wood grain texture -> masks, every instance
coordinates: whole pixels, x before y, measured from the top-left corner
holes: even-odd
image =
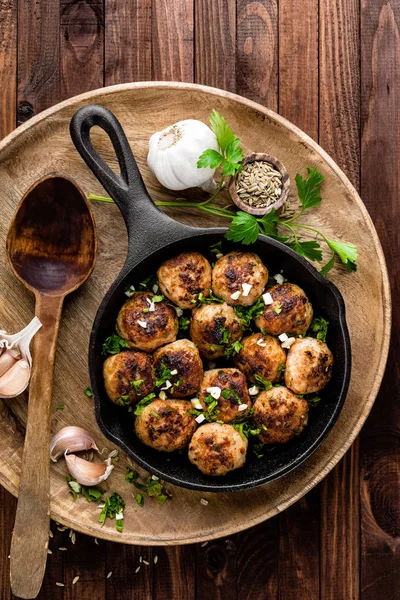
[[[168,0],[152,0],[152,53],[153,61],[152,80],[181,81],[192,82],[194,77],[193,59],[194,55],[194,0],[176,0],[172,3]]]
[[[152,0],[105,0],[105,85],[110,85],[132,81],[143,81],[152,79]]]
[[[319,93],[318,48],[318,17],[319,11],[318,0],[303,0],[300,4],[289,0],[280,0],[279,7],[279,113],[294,123],[314,139],[318,140]]]
[[[318,69],[318,0],[308,0],[301,4],[280,0],[279,5],[279,112],[312,137],[318,140],[319,92]],[[283,600],[294,600],[298,598],[318,598],[320,582],[320,505],[319,490],[315,489],[279,516],[280,557],[279,562],[279,597]]]
[[[237,596],[237,535],[232,539],[223,539],[203,544],[197,546],[196,559],[196,598],[212,598],[216,600],[236,600]]]
[[[357,0],[328,0],[320,5],[320,75],[319,79],[320,91],[319,140],[321,145],[331,154],[357,187],[359,183],[360,160],[359,156],[360,134],[359,128],[360,110],[359,92],[360,88],[359,55],[359,4]],[[322,484],[321,509],[321,600],[340,600],[359,599],[359,577],[360,538],[359,517],[359,470],[358,445],[355,444],[340,464],[326,479]]]
[[[19,0],[18,5],[18,82],[17,115],[18,123],[23,123],[33,115],[54,104],[60,100],[60,87],[61,83],[60,72],[60,2],[48,2],[44,0]]]
[[[400,112],[400,2],[373,2],[362,0],[361,33],[362,48],[361,63],[362,73],[361,106],[363,126],[361,156],[362,160],[361,179],[361,190],[379,233],[388,263],[391,280],[392,295],[395,300],[399,293],[399,261],[400,237],[398,224],[400,168],[399,154],[400,142],[400,126],[398,116]],[[378,598],[400,599],[400,476],[399,443],[400,426],[399,389],[400,380],[399,365],[400,338],[398,334],[400,325],[400,311],[395,301],[393,315],[392,349],[389,357],[388,366],[376,407],[371,414],[361,436],[361,508],[362,518],[361,595],[363,600],[374,600]],[[380,166],[378,178],[374,177],[377,162]],[[383,211],[377,198],[384,198]]]
[[[113,573],[106,581],[107,587],[107,597],[116,600],[150,600],[153,596],[153,574],[154,570],[158,569],[158,550],[150,547],[138,546],[130,546],[106,542],[106,574]],[[105,544],[101,540],[98,544]]]
[[[196,0],[195,5],[195,81],[201,84],[208,85],[235,92],[236,82],[235,48],[236,32],[236,0],[214,0],[210,2],[206,0]]]
[[[17,57],[16,53],[17,31],[17,4],[16,0],[7,0],[0,3],[0,89],[2,89],[0,103],[0,139],[4,137],[16,126],[16,79]]]
[[[63,582],[65,586],[63,600],[82,600],[87,598],[93,600],[105,600],[107,597],[107,589],[108,581],[107,576],[109,572],[106,568],[106,543],[99,541],[98,546],[93,539],[85,536],[77,536],[75,545],[71,545],[65,531],[65,541],[63,547],[68,549],[65,551],[57,551],[62,555],[64,563],[64,573]],[[76,584],[72,584],[73,579],[79,575],[79,579]]]
[[[0,243],[20,195],[21,186],[28,187],[41,171],[53,171],[61,168],[73,173],[83,189],[101,193],[101,188],[74,150],[70,140],[61,143],[71,117],[78,107],[91,101],[105,105],[120,117],[129,139],[134,140],[135,151],[143,177],[153,198],[166,199],[172,197],[155,180],[146,166],[147,139],[154,129],[193,115],[206,120],[212,106],[218,106],[241,138],[245,147],[258,147],[267,141],[274,155],[281,156],[291,177],[306,164],[315,164],[325,175],[323,212],[316,210],[312,222],[321,227],[333,238],[354,239],[355,233],[364,250],[360,255],[359,272],[347,275],[338,267],[331,275],[342,291],[348,309],[347,318],[353,340],[353,374],[348,396],[337,424],[320,447],[307,462],[288,475],[268,485],[238,493],[206,495],[213,503],[206,520],[200,499],[204,494],[173,487],[173,501],[160,507],[154,503],[146,503],[146,518],[134,511],[135,505],[128,503],[122,535],[116,532],[112,521],[100,529],[98,523],[98,510],[81,499],[72,510],[70,497],[66,493],[64,461],[52,465],[52,513],[54,518],[75,529],[114,541],[156,545],[196,542],[229,534],[261,522],[286,508],[322,479],[343,455],[364,421],[374,400],[384,367],[388,342],[387,333],[389,308],[385,267],[379,245],[365,209],[352,187],[330,158],[306,135],[299,136],[298,131],[279,117],[260,106],[222,91],[213,91],[189,84],[126,84],[126,85],[88,93],[81,98],[69,101],[22,126],[0,146],[0,177],[5,183],[0,193],[4,219],[0,225]],[[126,249],[122,219],[115,207],[98,203],[94,208],[100,242],[97,263],[90,282],[71,298],[66,306],[60,334],[59,354],[56,363],[54,404],[65,403],[65,409],[54,413],[53,432],[66,424],[86,425],[93,422],[93,434],[99,447],[111,448],[94,424],[92,402],[81,393],[88,383],[86,362],[88,338],[95,312],[100,300],[123,263]],[[24,322],[32,309],[32,304],[3,264],[0,274],[2,290],[14,301],[0,306],[2,322],[7,330],[18,326],[17,318]],[[1,482],[15,493],[20,465],[21,441],[0,421]],[[112,489],[124,497],[131,494],[130,486],[125,482],[126,460],[122,455],[113,472]],[[24,396],[12,401],[13,413],[22,430],[26,421],[26,405]],[[197,224],[201,220],[184,211],[178,215],[182,221]],[[365,370],[364,352],[368,352],[370,368]],[[364,302],[372,309],[367,312],[363,311]],[[104,148],[99,138],[99,152]]]
[[[154,554],[158,556],[158,560],[157,564],[153,569],[153,600],[165,600],[175,598],[181,598],[185,600],[195,600],[196,596],[195,573],[195,550],[193,546],[178,547],[180,546],[170,547],[166,547],[154,549]]]
[[[103,0],[61,0],[60,4],[61,68],[61,99],[67,98],[85,91],[102,87],[104,80],[104,21]]]
[[[237,84],[236,88],[238,93],[264,105],[273,110],[277,110],[278,102],[278,13],[277,0],[261,0],[256,2],[248,0],[238,0],[237,5]]]

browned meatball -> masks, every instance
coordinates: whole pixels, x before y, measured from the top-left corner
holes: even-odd
[[[106,359],[103,366],[103,373],[106,392],[109,398],[116,404],[125,405],[131,404],[150,393],[154,388],[154,383],[153,360],[151,356],[142,352],[127,350],[111,356]]]
[[[167,452],[172,452],[183,448],[187,446],[195,431],[197,426],[195,419],[190,413],[192,406],[189,401],[181,400],[166,400],[156,399],[145,407],[141,415],[135,418],[135,430],[137,435],[142,442],[156,450]]]
[[[261,430],[259,437],[262,442],[266,444],[282,444],[286,443],[296,435],[300,434],[307,422],[308,416],[308,404],[306,400],[297,397],[285,387],[281,386],[262,392],[258,395],[254,405],[253,420],[257,428]]]
[[[303,334],[310,327],[313,316],[313,311],[312,306],[305,293],[299,286],[290,283],[276,284],[268,290],[271,295],[273,300],[273,304],[266,305],[261,315],[256,319],[255,323],[258,328],[265,331],[271,335],[277,336],[283,333],[292,334]]]
[[[164,301],[152,303],[153,293],[147,292],[136,292],[133,296],[124,303],[117,317],[117,333],[128,342],[131,347],[140,350],[147,352],[151,352],[160,346],[176,339],[178,331],[178,319],[175,310]]]
[[[268,271],[257,254],[246,252],[240,252],[234,251],[218,259],[214,266],[212,274],[212,285],[213,293],[230,305],[236,305],[249,306],[255,303],[262,293],[268,280]],[[251,285],[250,289],[246,290],[246,284]],[[245,283],[245,289],[241,286]],[[238,296],[236,299],[235,292]]]
[[[247,438],[242,438],[239,432],[235,430],[233,426],[228,424],[208,423],[197,430],[191,440],[189,447],[189,459],[196,466],[206,475],[219,476],[225,475],[232,470],[242,467],[245,463],[248,444]]]
[[[214,400],[210,392],[206,390],[210,388],[215,388],[219,394],[218,403],[216,420],[220,420],[227,424],[232,421],[237,417],[243,415],[251,408],[251,401],[248,391],[246,378],[238,369],[232,368],[224,368],[210,370],[205,372],[203,381],[201,387],[199,399],[205,411],[210,402]],[[239,406],[247,405],[247,408],[239,411]],[[209,398],[209,402],[204,401]]]
[[[288,353],[285,374],[285,385],[297,394],[307,394],[320,391],[329,381],[332,375],[333,365],[333,356],[327,345],[323,341],[309,337],[306,337],[301,339],[297,339],[292,345]]]
[[[225,348],[241,338],[243,334],[243,329],[242,322],[232,307],[225,304],[212,303],[208,305],[204,305],[194,310],[192,314],[190,328],[190,333],[192,341],[197,345],[201,354],[205,357],[211,360],[223,356]]]
[[[166,383],[162,384],[161,387],[168,387],[168,381],[173,385],[164,392],[178,398],[190,396],[198,392],[203,376],[203,366],[198,349],[192,341],[185,339],[180,339],[157,350],[154,355],[154,363],[156,378],[162,378]]]
[[[211,285],[211,266],[205,257],[197,252],[183,252],[177,256],[166,261],[161,265],[157,272],[159,286],[162,293],[182,309],[191,309],[195,307],[198,295],[203,294],[206,298],[209,294]]]
[[[274,383],[280,379],[286,363],[286,354],[278,340],[272,336],[256,333],[244,338],[242,342],[243,347],[240,351],[234,358],[234,363],[246,376],[251,381],[256,382],[255,375],[259,375],[262,379]]]

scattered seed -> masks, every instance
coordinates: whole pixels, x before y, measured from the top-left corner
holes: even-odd
[[[106,579],[107,577],[107,579],[111,577],[112,573],[112,571],[110,571],[107,575]]]
[[[143,559],[143,558],[141,555],[139,558],[139,562],[142,563]]]
[[[52,554],[52,550],[48,549],[47,552],[50,556]]]
[[[94,543],[97,545],[99,545],[97,538],[94,538]]]
[[[65,547],[59,547],[59,549],[58,547],[59,551],[67,551],[67,548]]]
[[[63,587],[65,586],[65,584],[60,582],[56,582],[56,586]]]
[[[135,573],[138,573],[141,567],[140,565],[136,568]]]
[[[52,531],[50,529],[49,532],[49,537],[52,538],[54,537],[54,535]]]
[[[154,564],[157,564],[158,560],[158,555],[155,555],[153,560]]]
[[[237,192],[241,200],[250,206],[259,207],[267,207],[275,203],[282,193],[282,174],[270,164],[265,161],[255,161],[244,165],[241,173],[237,180]]]
[[[61,527],[57,527],[58,531],[62,532],[66,531],[67,527],[63,527],[63,526]]]
[[[207,546],[209,542],[207,541],[203,543],[202,542],[201,547],[203,547]]]
[[[118,451],[119,450],[115,449],[109,453],[108,458],[113,458],[118,455]]]
[[[143,559],[143,564],[146,564],[144,565],[149,566],[150,563],[147,561]]]
[[[200,503],[205,506],[207,506],[209,502],[206,499],[202,498],[201,497]]]
[[[75,576],[73,580],[72,579],[72,584],[74,585],[78,582],[79,578],[79,576]]]
[[[75,545],[76,539],[76,534],[73,530],[72,532],[71,538],[71,542],[74,546]]]

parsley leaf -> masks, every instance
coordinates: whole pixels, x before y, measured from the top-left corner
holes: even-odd
[[[322,252],[320,249],[320,245],[317,241],[313,240],[309,241],[300,241],[297,237],[296,239],[285,244],[294,250],[299,254],[311,260],[320,262],[322,259]]]
[[[112,354],[118,354],[121,350],[121,348],[130,348],[129,344],[126,341],[116,334],[112,334],[111,336],[107,337],[102,346],[102,351],[103,355]]]
[[[357,248],[353,243],[337,241],[338,240],[329,240],[328,238],[327,242],[332,251],[339,256],[340,259],[347,269],[351,272],[357,270],[356,262],[358,257],[358,253]]]
[[[278,237],[277,225],[279,220],[279,216],[276,210],[272,208],[272,210],[261,218],[257,220],[259,224],[263,234],[272,237]]]
[[[239,341],[234,341],[231,345],[226,347],[224,351],[225,358],[229,358],[239,353],[243,348],[243,344]]]
[[[197,303],[197,307],[198,306],[205,304],[210,304],[215,302],[219,303],[223,303],[224,301],[223,299],[216,297],[213,293],[211,289],[210,292],[208,296],[205,296],[201,293],[198,294],[198,296],[197,300],[192,301],[193,304]]]
[[[190,322],[190,318],[189,318],[184,315],[182,315],[179,319],[179,328],[184,331],[189,329]]]
[[[259,375],[255,373],[254,378],[260,388],[264,390],[269,390],[273,387],[271,382],[266,380]]]
[[[139,380],[131,381],[130,380],[130,384],[134,389],[137,395],[138,394],[140,393],[140,388],[144,382],[144,379],[137,379]]]
[[[199,158],[197,162],[197,168],[204,168],[209,167],[215,169],[219,167],[222,163],[224,159],[223,155],[213,149],[208,149],[203,152]]]
[[[324,318],[320,317],[315,317],[312,322],[310,327],[307,333],[310,336],[323,341],[326,342],[326,338],[328,331],[328,327],[329,323]]]
[[[84,390],[84,394],[88,397],[92,397],[93,395],[93,394],[92,390],[90,386],[89,386]]]
[[[322,200],[320,189],[321,185],[324,180],[324,176],[315,168],[307,167],[308,176],[305,180],[299,172],[295,178],[299,198],[302,206],[302,210],[318,206]]]
[[[320,270],[320,274],[324,277],[326,277],[329,271],[334,267],[335,261],[335,253],[333,253],[331,258],[330,259]]]
[[[210,120],[211,128],[215,135],[217,139],[220,148],[223,153],[227,149],[228,145],[236,139],[236,137],[232,130],[228,125],[226,121],[219,112],[214,109],[213,110],[210,116]]]
[[[172,497],[169,491],[165,489],[163,483],[154,475],[149,476],[145,483],[141,483],[137,481],[138,477],[138,474],[128,467],[126,477],[125,475],[125,480],[133,485],[141,491],[146,493],[149,497],[153,497],[158,504],[163,504]],[[141,507],[144,503],[144,499],[142,494],[136,494],[136,500]]]
[[[257,240],[260,230],[259,223],[255,217],[243,211],[238,211],[234,217],[233,217],[231,225],[225,235],[226,239],[236,242],[241,242],[246,245],[252,244]]]

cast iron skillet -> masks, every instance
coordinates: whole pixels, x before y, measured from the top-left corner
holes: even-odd
[[[94,398],[96,419],[105,436],[117,445],[141,466],[169,482],[193,489],[217,492],[231,491],[253,487],[273,480],[289,472],[311,455],[320,444],[337,419],[344,402],[349,383],[351,368],[351,351],[343,298],[335,286],[320,275],[308,262],[286,246],[262,235],[250,249],[260,255],[272,274],[282,270],[289,280],[301,286],[309,296],[316,314],[324,317],[330,322],[328,343],[335,357],[334,373],[331,381],[322,394],[322,400],[316,408],[310,411],[309,424],[301,435],[288,444],[265,452],[265,456],[260,460],[249,451],[246,466],[223,477],[207,477],[191,465],[185,453],[181,455],[157,452],[142,444],[134,434],[131,414],[125,408],[116,406],[106,397],[102,373],[102,344],[106,337],[114,332],[118,311],[126,300],[125,291],[131,284],[136,284],[155,272],[162,261],[185,250],[197,250],[207,255],[209,246],[223,240],[224,251],[249,249],[226,242],[224,238],[225,228],[202,229],[189,227],[171,219],[156,207],[148,194],[122,127],[114,115],[103,106],[89,105],[78,110],[72,119],[70,129],[73,142],[83,159],[118,206],[124,218],[128,232],[128,254],[123,268],[103,300],[96,315],[90,339],[89,356],[90,379]],[[119,162],[121,174],[113,172],[95,150],[90,139],[90,129],[96,125],[102,128],[110,137]]]

